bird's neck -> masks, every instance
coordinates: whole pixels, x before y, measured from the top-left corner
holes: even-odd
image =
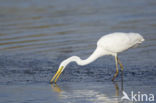
[[[87,59],[83,60],[82,59],[75,61],[77,64],[82,66],[85,65],[89,64],[93,62],[101,56],[103,56],[101,54],[101,50],[98,48],[95,49],[95,50]]]
[[[66,67],[70,62],[75,62],[79,65],[83,66],[93,62],[94,61],[98,58],[106,54],[103,54],[103,51],[100,49],[102,48],[96,48],[94,52],[87,58],[88,59],[83,60],[79,58],[81,57],[75,56],[70,57],[62,62],[60,66],[64,65],[62,66]]]

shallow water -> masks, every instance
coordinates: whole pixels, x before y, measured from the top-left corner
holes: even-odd
[[[143,35],[145,42],[137,48],[134,48],[119,55],[119,57],[124,65],[124,81],[130,81],[133,86],[132,87],[138,84],[145,84],[150,91],[155,91],[156,73],[156,63],[155,65],[156,57],[156,5],[156,1],[152,0],[128,0],[123,1],[121,0],[116,1],[110,0],[99,0],[93,1],[87,0],[83,1],[79,0],[75,1],[69,0],[40,0],[36,1],[26,0],[1,0],[0,3],[0,72],[0,84],[3,91],[0,95],[0,98],[4,98],[5,94],[12,100],[17,103],[18,91],[16,89],[24,87],[24,92],[29,91],[21,97],[18,102],[33,102],[37,102],[36,97],[41,102],[47,98],[49,102],[56,97],[55,92],[49,92],[50,86],[48,83],[49,81],[56,71],[61,61],[73,55],[79,56],[83,59],[87,58],[92,53],[96,47],[96,41],[102,36],[108,33],[117,32],[137,32]],[[68,89],[75,92],[75,89],[87,91],[86,85],[88,84],[90,89],[97,92],[105,88],[114,87],[114,84],[110,82],[115,71],[115,67],[114,58],[110,56],[106,56],[86,66],[81,67],[73,63],[68,66],[61,76],[58,82],[62,88],[66,84],[73,85]],[[93,95],[93,98],[85,96],[75,99],[76,94],[70,92],[67,94],[72,96],[63,100],[67,102],[71,100],[76,103],[80,102],[83,103],[89,103],[85,99],[90,100],[95,99],[89,102],[99,103]],[[40,99],[40,95],[31,98],[31,100],[27,99],[27,95],[35,90],[35,94],[48,91],[41,101]],[[114,91],[110,89],[109,99],[112,97]],[[149,91],[143,85],[141,88],[145,89],[145,93]],[[83,83],[82,89],[78,82]],[[116,81],[120,81],[120,74]],[[40,87],[44,91],[39,91]],[[17,93],[14,97],[12,93]],[[6,99],[0,99],[1,102]],[[35,89],[37,85],[39,89]],[[4,102],[8,103],[11,101],[6,101]],[[106,85],[108,81],[109,86]],[[58,98],[56,101],[60,102]],[[148,84],[152,84],[149,87]]]
[[[115,83],[109,82],[89,82],[85,83],[71,82],[63,82],[58,85],[52,84],[54,85],[50,85],[46,83],[37,83],[22,85],[7,85],[9,86],[0,85],[0,96],[1,102],[6,103],[44,103],[42,102],[51,103],[136,103],[138,102],[134,102],[126,100],[121,100],[122,95],[123,97],[122,90],[123,90],[127,93],[130,98],[132,90],[136,96],[137,95],[135,98],[142,94],[147,94],[148,99],[150,97],[149,94],[156,94],[156,90],[155,86],[156,82],[134,82],[130,81],[132,82],[123,82],[125,83],[119,82],[113,82]],[[152,103],[148,100],[146,101],[143,101],[140,99],[141,100],[137,103]],[[146,100],[145,98],[142,99]],[[151,83],[153,84],[148,84]]]

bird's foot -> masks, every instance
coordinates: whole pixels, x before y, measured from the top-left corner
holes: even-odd
[[[112,78],[113,83],[115,79],[116,78]]]
[[[117,73],[113,76],[112,81],[114,81],[115,79],[118,75],[118,73]]]

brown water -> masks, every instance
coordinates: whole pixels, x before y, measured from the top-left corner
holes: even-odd
[[[17,88],[22,86],[18,84],[25,84],[34,83],[31,88],[33,88],[41,82],[46,84],[51,78],[56,71],[61,61],[70,56],[75,55],[79,56],[84,59],[88,57],[95,49],[97,40],[103,35],[114,32],[137,32],[143,35],[145,42],[137,48],[132,49],[121,54],[119,57],[124,65],[124,81],[139,81],[139,84],[143,84],[147,81],[153,83],[151,91],[155,89],[156,73],[156,52],[156,1],[152,0],[119,0],[115,1],[111,0],[44,0],[0,0],[0,84],[6,86],[5,89],[9,88],[10,84],[14,84],[16,89]],[[99,83],[96,86],[101,88],[103,84],[99,84],[102,82],[106,82],[110,81],[115,71],[114,58],[107,56],[97,60],[97,61],[84,67],[80,67],[73,63],[69,65],[60,78],[60,82],[67,83],[65,82],[73,83],[72,87],[78,85],[74,82],[90,83],[89,87],[92,89],[93,81]],[[85,98],[80,97],[77,101],[71,97],[74,102],[77,103],[82,100],[82,103],[88,103]],[[86,83],[83,87],[79,86],[78,89],[86,89]],[[68,97],[65,101],[71,101]],[[26,100],[24,95],[22,100]],[[0,94],[1,98],[5,95]],[[135,82],[131,84],[135,85],[137,83]],[[111,83],[108,85],[114,87]],[[27,92],[27,89],[23,90]],[[151,86],[148,86],[149,89]]]

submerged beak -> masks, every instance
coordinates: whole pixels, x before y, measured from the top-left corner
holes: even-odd
[[[56,82],[62,72],[63,68],[65,68],[62,66],[58,70],[55,75],[54,75],[53,78],[51,79],[50,83],[53,83],[53,80],[56,85]],[[55,81],[54,80],[55,80]]]
[[[56,84],[51,84],[51,87],[54,92],[61,93],[62,91],[60,87]]]

